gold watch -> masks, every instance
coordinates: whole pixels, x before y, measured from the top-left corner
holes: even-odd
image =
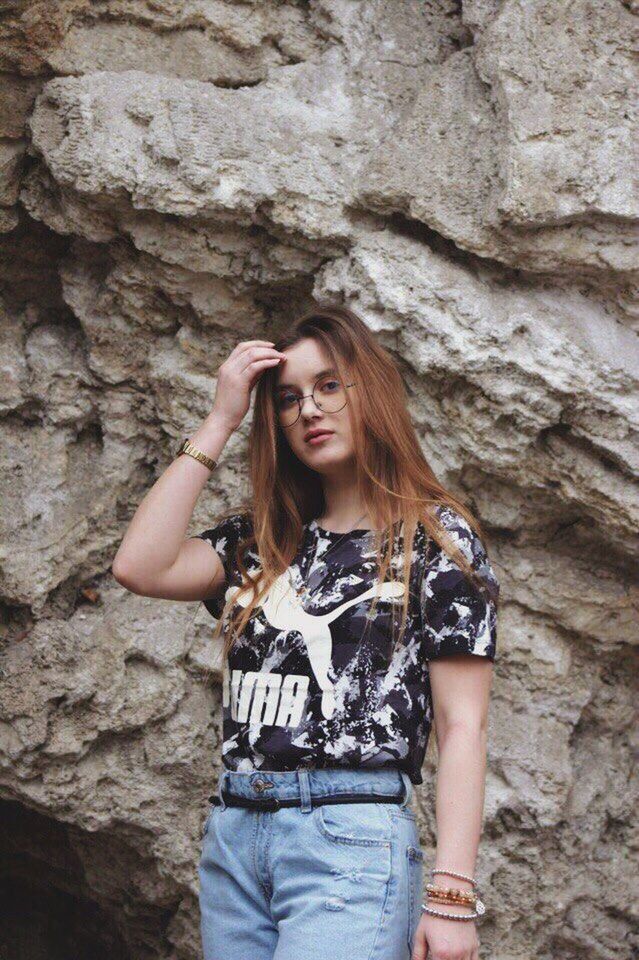
[[[185,453],[200,461],[212,471],[217,465],[217,461],[215,461],[193,445],[187,437],[182,443],[176,454],[176,457],[183,453]]]

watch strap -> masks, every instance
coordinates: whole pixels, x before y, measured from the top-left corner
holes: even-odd
[[[176,455],[177,456],[184,453],[192,457],[207,466],[210,470],[214,470],[218,463],[202,451],[195,447],[187,437],[182,443]]]

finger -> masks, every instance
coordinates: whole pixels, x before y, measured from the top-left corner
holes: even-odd
[[[428,943],[424,932],[418,928],[415,933],[413,944],[413,950],[411,956],[411,960],[427,960],[429,952]]]
[[[254,364],[263,360],[272,358],[278,360],[286,358],[284,354],[271,348],[255,347],[238,359],[239,365],[237,369],[239,373],[246,373],[247,371],[252,375]]]
[[[266,356],[283,356],[271,347],[258,346],[250,346],[247,350],[241,351],[235,354],[231,354],[224,365],[226,370],[236,375],[242,375],[255,360],[264,358]]]
[[[262,345],[267,345],[274,346],[274,341],[270,341],[258,339],[254,339],[252,340],[239,341],[235,348],[236,349],[243,349],[248,346],[257,344]]]
[[[257,340],[248,340],[239,342],[234,349],[233,353],[237,352],[238,355],[240,355],[252,347],[259,346],[274,348],[274,342],[270,341],[255,339]]]
[[[274,345],[272,340],[241,340],[235,345],[224,362],[225,367],[235,370],[237,366],[238,360],[241,360],[246,351],[250,350],[254,347],[270,347],[272,350]]]
[[[242,341],[237,344],[236,345],[228,356],[226,362],[227,365],[234,367],[236,363],[247,351],[254,347],[260,347],[273,348],[275,344],[271,341],[259,340],[252,340],[248,341]]]
[[[262,360],[254,361],[251,365],[251,376],[249,382],[249,389],[252,390],[256,382],[265,369],[269,367],[275,366],[280,363],[280,357],[276,358],[266,358]]]
[[[229,357],[229,365],[235,373],[245,373],[256,360],[262,360],[266,357],[282,357],[285,355],[273,347],[252,346],[232,358]]]

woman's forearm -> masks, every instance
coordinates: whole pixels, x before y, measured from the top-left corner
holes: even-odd
[[[177,558],[197,500],[211,474],[209,468],[189,455],[183,455],[173,460],[147,493],[134,514],[112,564],[113,575],[119,580],[138,585],[143,590],[145,584],[151,584],[154,577],[170,568]],[[190,437],[191,442],[211,458],[217,460],[233,430],[222,418],[212,413]]]
[[[486,765],[486,728],[479,723],[452,723],[440,736],[438,742],[438,761],[436,795],[437,846],[434,868],[439,869],[448,869],[474,878],[475,868],[482,826]],[[472,884],[446,874],[436,874],[433,879],[439,886],[452,886],[472,890]],[[444,909],[454,912],[468,912],[468,908],[448,906]]]

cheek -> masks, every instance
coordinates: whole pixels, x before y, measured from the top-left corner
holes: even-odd
[[[336,425],[339,433],[339,438],[342,445],[352,450],[353,443],[352,430],[350,420],[346,411],[343,411],[336,415],[339,418]]]
[[[344,414],[343,420],[340,426],[340,431],[343,435],[346,441],[350,444],[352,444],[352,430],[350,420],[347,414]]]
[[[339,449],[339,456],[352,453],[353,445],[351,425],[347,413],[334,415],[334,420],[330,425],[338,432],[335,441],[335,447]],[[304,440],[304,435],[309,426],[298,424],[291,429],[285,432],[286,439],[294,454],[304,462],[312,450]]]
[[[307,449],[306,444],[303,438],[304,431],[295,427],[287,432],[286,438],[292,450],[298,457],[303,458],[305,450]]]

